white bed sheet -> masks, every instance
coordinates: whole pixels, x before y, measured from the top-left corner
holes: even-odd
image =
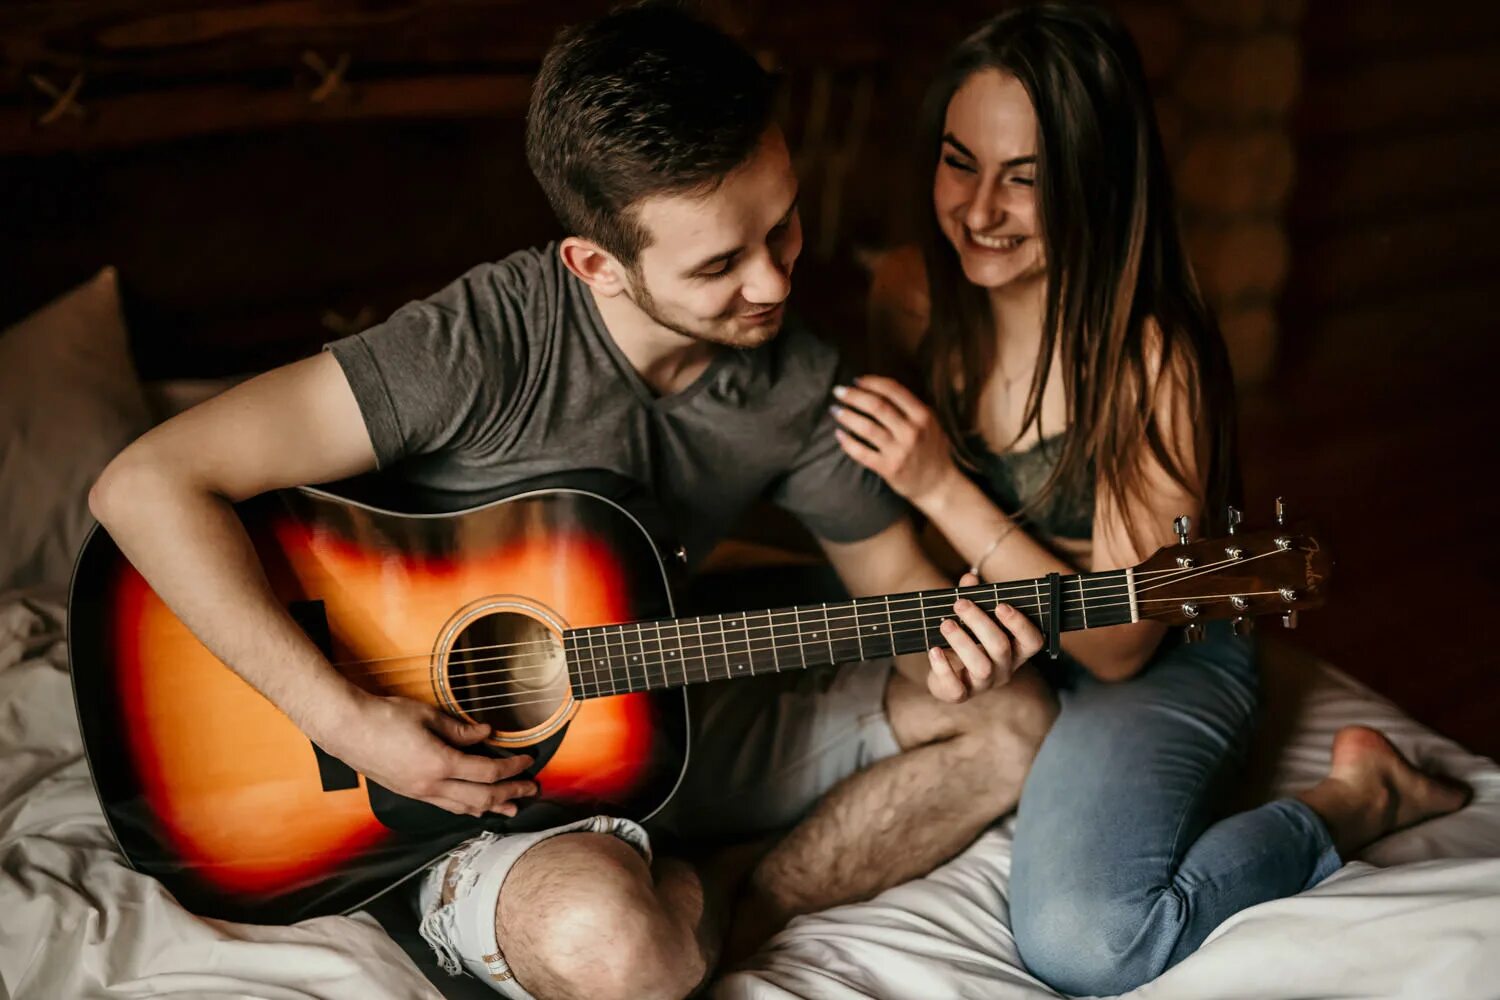
[[[1500,767],[1417,724],[1393,705],[1343,674],[1292,648],[1277,645],[1264,658],[1266,724],[1247,781],[1253,801],[1306,788],[1325,774],[1333,735],[1341,726],[1358,723],[1380,727],[1407,756],[1469,782],[1476,795],[1463,811],[1388,837],[1308,893],[1246,909],[1222,924],[1193,956],[1129,996],[1141,1000],[1277,1000],[1297,998],[1403,997],[1413,1000],[1495,1000],[1500,997]],[[743,970],[724,975],[713,994],[715,1000],[850,1000],[875,996],[887,1000],[1051,998],[1059,995],[1024,971],[1007,921],[1013,819],[1005,821],[932,875],[890,890],[871,901],[797,919]]]
[[[0,600],[0,997],[54,1000],[93,997],[435,998],[439,994],[368,915],[322,918],[290,927],[251,926],[199,919],[183,911],[158,884],[125,866],[107,831],[82,760],[67,674],[60,604],[35,596]],[[1386,728],[1405,751],[1470,781],[1476,802],[1462,813],[1386,840],[1366,859],[1387,869],[1356,862],[1310,893],[1246,910],[1217,930],[1199,953],[1133,996],[1151,999],[1399,996],[1460,999],[1500,997],[1500,859],[1500,806],[1500,768],[1425,730],[1345,677],[1311,661],[1292,662],[1291,675],[1311,681],[1295,709],[1274,716],[1294,723],[1265,772],[1272,788],[1297,788],[1320,775],[1332,732],[1357,720]],[[891,890],[874,900],[797,920],[749,968],[726,975],[713,993],[718,1000],[1055,996],[1021,968],[1006,923],[1011,828],[1002,823],[933,875]]]

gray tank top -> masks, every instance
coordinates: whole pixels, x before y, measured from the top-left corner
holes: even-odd
[[[1007,515],[1014,515],[1037,496],[1047,481],[1061,455],[1065,432],[1042,439],[1029,449],[999,454],[993,453],[980,435],[972,434],[964,440],[977,466],[965,472]],[[1092,537],[1095,497],[1092,481],[1086,490],[1072,494],[1062,491],[1052,494],[1039,508],[1028,510],[1019,522],[1024,530],[1056,538],[1087,540]]]

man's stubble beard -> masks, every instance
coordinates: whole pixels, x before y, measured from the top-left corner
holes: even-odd
[[[689,327],[667,315],[650,292],[643,275],[638,269],[630,268],[629,295],[632,302],[649,318],[661,326],[682,336],[720,346],[744,350],[755,348],[769,342],[780,332],[781,320],[768,327],[754,328],[758,336],[752,340],[736,337],[724,329],[733,318],[710,321],[714,328],[708,330]]]

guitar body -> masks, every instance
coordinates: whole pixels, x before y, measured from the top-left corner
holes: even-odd
[[[95,530],[78,559],[70,601],[69,632],[75,698],[91,772],[112,831],[132,865],[162,881],[185,906],[207,916],[275,924],[358,908],[480,830],[528,831],[599,813],[645,819],[669,798],[687,762],[687,713],[682,690],[575,699],[562,653],[564,629],[673,615],[670,589],[653,537],[620,500],[617,482],[605,489],[535,488],[458,513],[400,513],[301,488],[268,494],[239,508],[275,594],[342,673],[367,691],[410,697],[495,726],[483,752],[533,754],[542,795],[521,804],[517,817],[466,818],[395,795],[315,747],[288,718],[208,651],[167,608],[102,530]]]

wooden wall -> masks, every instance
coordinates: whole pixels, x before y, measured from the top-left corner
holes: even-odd
[[[1299,639],[1427,722],[1487,754],[1500,757],[1500,663],[1490,626],[1500,594],[1493,568],[1500,556],[1492,466],[1500,420],[1494,383],[1500,368],[1500,325],[1496,319],[1496,276],[1500,269],[1500,5],[1478,3],[1419,4],[1401,0],[1319,0],[1308,4],[1303,29],[1303,93],[1296,112],[1297,177],[1288,215],[1293,258],[1281,313],[1283,335],[1276,382],[1244,399],[1247,478],[1261,510],[1280,491],[1323,525],[1338,559],[1333,600],[1326,611],[1306,617]]]
[[[1500,4],[1364,0],[1117,0],[1143,49],[1200,268],[1251,384],[1242,399],[1250,522],[1264,522],[1275,494],[1323,524],[1340,562],[1333,604],[1307,617],[1297,639],[1470,745],[1500,756],[1500,676],[1486,621],[1500,597],[1491,567],[1500,559],[1488,470],[1500,414],[1492,399],[1500,349],[1492,292],[1500,254]],[[525,0],[276,1],[226,0],[15,0],[0,6],[0,324],[17,317],[109,262],[121,267],[145,375],[217,374],[289,359],[441,285],[471,265],[553,236],[556,226],[523,162],[520,120],[530,73],[558,26],[609,6],[606,0],[547,5]],[[705,7],[785,76],[783,115],[800,166],[809,239],[794,295],[826,332],[856,352],[863,341],[862,282],[854,252],[902,240],[913,190],[907,169],[916,103],[938,54],[997,6],[994,0],[869,4],[843,0],[710,0]],[[63,94],[78,80],[73,113],[36,81]],[[345,61],[338,86],[324,93],[329,71]]]

